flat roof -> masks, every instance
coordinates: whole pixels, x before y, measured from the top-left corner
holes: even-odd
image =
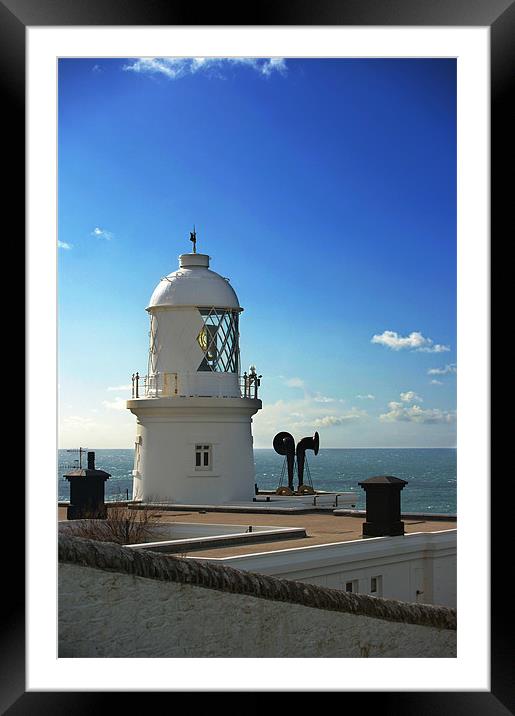
[[[317,545],[352,541],[362,539],[362,525],[365,520],[363,515],[353,516],[324,512],[312,512],[301,514],[261,514],[215,511],[200,511],[163,510],[155,509],[151,512],[159,516],[159,523],[176,522],[198,524],[233,524],[247,527],[263,525],[281,527],[297,527],[306,529],[306,537],[289,539],[279,542],[275,540],[230,546],[181,552],[180,556],[223,558],[232,556],[253,554],[259,552],[275,551]],[[403,518],[406,534],[417,532],[437,532],[456,528],[458,522],[450,515],[448,520],[434,519],[424,515],[419,518]],[[59,506],[59,520],[66,520],[66,508]]]

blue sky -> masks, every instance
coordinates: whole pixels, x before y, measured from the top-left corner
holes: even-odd
[[[146,370],[148,341],[147,301],[160,278],[178,267],[177,255],[192,250],[188,232],[196,225],[199,251],[211,255],[211,269],[229,277],[243,307],[240,348],[243,368],[254,362],[262,376],[263,409],[254,419],[255,447],[270,447],[274,433],[286,429],[297,438],[319,431],[322,447],[455,446],[456,429],[456,62],[443,59],[313,59],[251,60],[95,59],[59,60],[58,292],[60,447],[132,447],[136,420],[124,407],[132,372]]]

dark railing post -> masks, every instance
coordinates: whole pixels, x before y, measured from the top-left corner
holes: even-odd
[[[135,374],[133,373],[131,378],[132,380],[132,398],[134,398],[134,390]]]
[[[135,397],[138,398],[139,398],[139,374],[140,373],[136,372],[135,377]]]
[[[260,385],[260,378],[263,376],[255,374],[256,373],[254,368],[249,374],[245,371],[242,377],[243,385],[243,397],[251,399],[253,394],[253,398],[256,399],[258,398],[258,389]],[[251,390],[253,385],[253,391]]]

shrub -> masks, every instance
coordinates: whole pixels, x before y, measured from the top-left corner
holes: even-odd
[[[160,523],[161,515],[147,507],[142,507],[138,509],[129,509],[125,506],[113,506],[107,508],[107,519],[97,519],[93,513],[83,520],[74,525],[73,535],[95,540],[120,544],[135,544],[151,540],[156,537]]]

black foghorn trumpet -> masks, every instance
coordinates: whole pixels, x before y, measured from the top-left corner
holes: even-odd
[[[298,487],[300,488],[303,484],[305,457],[305,451],[309,449],[313,450],[315,455],[317,455],[319,450],[319,436],[318,432],[315,432],[313,437],[304,437],[298,442],[296,450],[298,478]]]
[[[288,487],[292,492],[294,488],[293,483],[293,476],[295,452],[295,444],[293,436],[287,432],[280,432],[274,437],[273,446],[276,452],[281,455],[286,455],[287,459],[288,479]]]

